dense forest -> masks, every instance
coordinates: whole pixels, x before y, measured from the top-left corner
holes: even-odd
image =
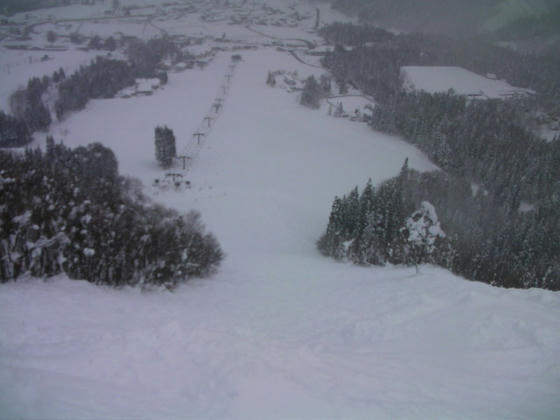
[[[223,256],[220,246],[214,236],[205,232],[198,213],[194,212],[184,215],[151,203],[143,196],[139,182],[119,176],[117,161],[112,151],[98,143],[71,149],[49,138],[45,154],[39,149],[26,151],[22,156],[0,151],[0,282],[7,282],[27,273],[40,278],[64,272],[71,278],[115,286],[130,285],[163,285],[170,287],[191,277],[208,275],[216,269]]]
[[[324,36],[331,41],[358,45],[350,50],[340,45],[324,58],[324,65],[329,68],[339,86],[352,83],[376,98],[376,104],[369,123],[375,129],[399,135],[425,152],[444,172],[420,175],[415,173],[384,184],[375,193],[362,193],[386,204],[398,200],[397,212],[364,206],[360,224],[355,217],[341,216],[337,209],[355,206],[361,199],[356,189],[343,199],[336,199],[326,235],[319,242],[320,249],[327,255],[367,264],[410,263],[402,233],[407,217],[425,201],[434,205],[447,237],[446,245],[425,261],[442,265],[469,278],[505,286],[558,288],[560,228],[560,141],[545,142],[531,133],[531,114],[536,106],[554,116],[559,109],[557,92],[560,87],[560,60],[520,56],[507,50],[501,53],[506,59],[501,65],[512,81],[536,91],[535,97],[504,100],[471,100],[451,92],[436,94],[403,90],[399,67],[406,65],[452,65],[489,70],[492,60],[487,53],[493,49],[461,49],[462,41],[429,42],[433,37],[407,35],[380,37],[378,31],[359,29],[352,33],[352,26],[339,24],[323,29]],[[378,232],[379,228],[365,228],[362,221],[369,218],[386,227],[381,236],[362,242],[363,229]],[[354,226],[341,228],[341,223]]]
[[[506,208],[497,206],[492,196],[479,188],[473,194],[473,185],[464,178],[453,176],[442,171],[419,173],[404,166],[399,176],[374,187],[369,181],[360,193],[357,187],[345,196],[334,199],[326,233],[318,240],[318,248],[324,255],[362,265],[406,264],[411,265],[426,263],[439,265],[467,278],[498,286],[524,288],[535,287],[560,290],[560,192],[531,211],[523,212],[508,212]],[[423,209],[434,208],[424,214]]]
[[[6,114],[0,110],[0,147],[18,147],[23,146],[29,143],[31,139],[28,127],[23,120],[21,120]]]
[[[58,98],[55,104],[55,110],[57,118],[61,120],[66,113],[70,111],[83,109],[90,99],[101,98],[111,98],[120,90],[126,87],[133,85],[135,80],[133,71],[130,65],[124,61],[98,57],[89,65],[81,68],[69,77],[62,81],[58,87]]]

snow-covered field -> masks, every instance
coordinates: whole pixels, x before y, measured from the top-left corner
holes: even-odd
[[[78,69],[80,65],[87,65],[99,52],[72,51],[72,53],[56,51],[32,51],[10,50],[0,46],[0,111],[9,112],[9,97],[19,87],[26,87],[29,79],[33,77],[41,77],[45,75],[51,76],[53,72],[57,71],[61,68],[68,74],[70,74]],[[41,60],[46,54],[49,58],[46,60]]]
[[[371,179],[376,183],[397,174],[406,156],[411,167],[421,170],[436,169],[419,151],[399,139],[371,131],[365,124],[327,116],[328,105],[314,111],[299,106],[297,94],[265,86],[268,70],[296,70],[302,78],[321,71],[298,62],[290,54],[265,47],[241,53],[244,59],[235,69],[226,95],[220,90],[229,67],[231,52],[220,52],[206,68],[170,74],[169,83],[149,96],[90,101],[86,109],[51,127],[55,138],[73,146],[99,140],[115,149],[122,173],[140,178],[153,199],[181,210],[200,209],[209,230],[216,234],[227,255],[219,273],[210,279],[191,281],[171,293],[166,291],[115,290],[61,277],[47,281],[25,279],[0,286],[0,418],[57,419],[289,419],[557,419],[560,408],[560,294],[542,290],[506,290],[466,281],[429,265],[416,274],[414,268],[362,268],[320,257],[314,244],[326,225],[332,199]],[[153,127],[164,124],[174,129],[178,149],[196,156],[185,176],[192,182],[192,189],[178,192],[153,190],[152,180],[165,174],[155,165]],[[223,97],[224,106],[198,148],[191,134],[199,129],[216,98]],[[43,143],[45,134],[36,134],[37,145]],[[257,34],[247,31],[253,42]]]
[[[511,86],[506,81],[482,76],[460,67],[444,66],[403,66],[401,69],[405,87],[410,90],[423,90],[429,93],[446,92],[452,88],[457,94],[483,98],[502,98],[514,95],[525,95],[531,93],[530,90]]]

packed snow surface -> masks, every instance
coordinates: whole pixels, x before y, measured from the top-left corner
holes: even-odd
[[[406,157],[415,170],[436,170],[422,153],[399,139],[371,131],[365,124],[328,116],[328,105],[312,111],[299,106],[297,94],[265,86],[269,70],[297,71],[303,77],[321,72],[276,49],[262,47],[241,53],[244,59],[236,66],[227,89],[222,89],[231,60],[231,52],[220,53],[204,68],[169,74],[169,83],[149,96],[90,101],[85,109],[52,126],[51,133],[71,147],[97,140],[115,149],[122,173],[140,178],[154,200],[181,210],[200,209],[209,230],[215,233],[227,254],[219,273],[210,279],[194,280],[170,292],[166,290],[111,289],[61,277],[49,280],[23,279],[0,286],[0,418],[59,419],[477,419],[557,419],[560,408],[560,294],[542,290],[506,290],[466,281],[434,267],[408,268],[364,268],[320,257],[314,245],[327,223],[332,199],[371,178],[375,184],[398,173]],[[184,176],[192,182],[192,189],[162,191],[151,187],[153,180],[164,176],[154,159],[154,126],[166,125],[175,131],[178,152],[194,156]],[[199,146],[191,134],[200,130],[206,133]],[[211,114],[217,96],[224,107]],[[36,135],[36,144],[43,144],[45,133]],[[208,114],[213,116],[211,127],[205,126]],[[246,30],[252,41],[257,34]]]
[[[514,95],[525,95],[531,93],[532,91],[511,86],[505,80],[497,80],[492,77],[485,77],[460,67],[448,66],[402,66],[401,71],[404,81],[405,88],[409,90],[421,90],[431,93],[446,92],[452,88],[456,94],[482,98],[502,98]]]

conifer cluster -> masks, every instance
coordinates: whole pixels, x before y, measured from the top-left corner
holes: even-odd
[[[26,273],[39,277],[46,277],[65,272],[69,277],[112,286],[152,284],[170,286],[194,276],[204,276],[213,272],[221,261],[223,254],[215,237],[205,232],[198,213],[194,212],[184,215],[151,203],[141,193],[136,181],[119,177],[117,161],[112,151],[98,143],[74,149],[70,149],[48,138],[46,154],[38,150],[27,150],[22,157],[0,151],[0,282],[13,280]]]
[[[533,210],[524,212],[509,212],[505,203],[503,207],[496,206],[493,197],[484,190],[473,191],[472,184],[462,178],[440,171],[419,173],[404,166],[399,176],[384,182],[375,188],[369,181],[360,194],[357,187],[344,197],[334,199],[327,229],[318,242],[318,248],[324,255],[365,265],[401,264],[414,265],[429,263],[441,266],[468,279],[480,281],[498,286],[523,288],[538,287],[560,291],[560,212],[560,194],[555,194]]]
[[[372,212],[379,220],[375,241],[367,239],[366,251],[358,251],[364,229],[354,223],[355,217],[334,210],[347,207],[356,202],[357,190],[334,206],[332,216],[339,224],[329,222],[327,234],[319,243],[322,251],[336,258],[344,257],[359,263],[410,263],[410,255],[403,251],[404,238],[398,238],[412,211],[419,210],[424,200],[434,205],[451,248],[436,249],[428,261],[441,265],[470,279],[508,287],[540,287],[560,290],[560,205],[560,138],[547,142],[534,135],[535,115],[559,116],[560,108],[560,62],[557,57],[540,57],[525,55],[475,41],[461,41],[426,35],[388,35],[384,37],[354,25],[332,25],[322,30],[330,40],[351,40],[357,47],[348,50],[339,45],[322,60],[332,73],[340,88],[351,83],[377,99],[370,121],[371,128],[399,135],[426,153],[444,171],[419,175],[410,170],[406,181],[391,180],[378,187],[375,195],[384,204]],[[404,65],[449,65],[462,66],[479,73],[494,72],[516,86],[532,88],[538,93],[532,97],[488,100],[470,100],[451,91],[446,93],[405,92],[399,70]],[[350,222],[354,229],[340,228]],[[394,198],[399,189],[404,196]],[[398,204],[401,199],[406,211]]]

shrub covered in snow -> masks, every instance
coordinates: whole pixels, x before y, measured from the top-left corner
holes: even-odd
[[[0,152],[0,278],[0,282],[12,280],[27,272],[38,277],[50,276],[64,271],[72,278],[116,286],[142,284],[171,285],[194,276],[204,276],[214,272],[222,258],[222,252],[214,236],[205,232],[198,213],[192,212],[186,215],[150,203],[137,190],[132,193],[135,183],[119,176],[116,158],[111,150],[99,144],[71,149],[56,143],[50,138],[45,155],[40,150],[28,151],[20,157]]]

